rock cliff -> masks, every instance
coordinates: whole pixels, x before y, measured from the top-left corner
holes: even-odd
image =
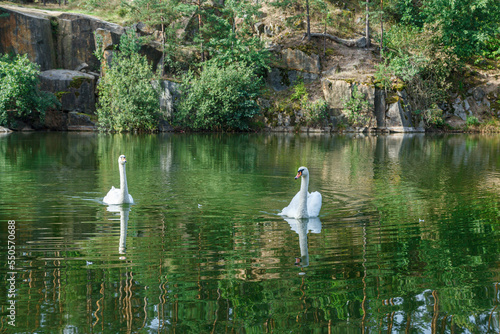
[[[265,22],[255,25],[255,33],[263,39],[276,57],[267,76],[267,83],[270,90],[278,93],[292,88],[299,80],[319,87],[317,97],[327,101],[330,116],[321,131],[337,131],[345,118],[344,104],[357,89],[368,103],[365,124],[351,131],[364,131],[369,130],[399,132],[424,131],[423,124],[415,112],[408,107],[406,92],[400,91],[386,92],[375,87],[373,77],[377,60],[374,48],[364,48],[363,39],[334,41],[315,37],[317,48],[308,48],[299,40],[284,40],[275,37],[283,33],[281,25]],[[30,9],[14,6],[0,5],[0,53],[27,54],[30,59],[40,65],[41,71],[41,88],[54,93],[62,103],[61,114],[53,115],[54,120],[47,119],[53,129],[72,129],[71,119],[76,122],[83,117],[73,117],[76,113],[95,114],[96,88],[101,66],[94,54],[97,37],[103,42],[105,60],[109,60],[118,45],[120,37],[125,31],[124,27],[85,15]],[[498,104],[498,79],[483,81],[481,85],[454,97],[454,101],[442,111],[453,126],[463,126],[468,116],[484,113],[496,113],[500,111],[495,109]],[[299,119],[303,110],[296,110],[291,114],[279,113],[270,118],[265,116],[265,126],[273,131],[296,131],[297,127],[293,120]],[[162,114],[171,116],[177,85],[168,82],[162,83]],[[158,43],[152,42],[141,49],[155,68],[162,58],[161,48]],[[154,31],[145,32],[141,24],[130,27],[141,34],[155,35]],[[264,99],[261,105],[265,110],[271,105],[271,101]],[[91,123],[89,118],[79,125],[87,126]]]

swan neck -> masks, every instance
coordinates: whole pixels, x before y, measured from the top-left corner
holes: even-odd
[[[303,175],[301,178],[301,187],[300,191],[301,193],[305,193],[307,197],[308,187],[309,179],[309,175]]]
[[[126,175],[126,171],[124,163],[119,165],[120,175],[120,190],[122,193],[124,197],[128,195],[127,180]]]
[[[301,178],[301,187],[299,193],[298,214],[296,218],[307,218],[308,216],[307,200],[308,194],[308,187],[309,179],[308,175],[303,175]]]

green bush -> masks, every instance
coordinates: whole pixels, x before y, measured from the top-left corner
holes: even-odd
[[[251,119],[260,112],[256,99],[263,82],[256,76],[251,68],[234,64],[219,68],[215,63],[206,63],[203,68],[198,78],[191,73],[187,74],[183,79],[182,92],[175,120],[176,125],[196,130],[248,130]]]
[[[352,126],[363,126],[370,118],[367,114],[369,106],[369,103],[366,99],[365,94],[364,94],[358,90],[358,86],[354,84],[351,97],[344,100],[343,103],[343,112],[347,117],[348,123]]]
[[[303,80],[299,79],[293,88],[295,90],[294,91],[291,96],[291,100],[297,100],[299,101],[308,100],[308,94],[304,83]]]
[[[112,59],[111,66],[107,67],[104,62],[105,74],[98,86],[99,98],[97,111],[100,131],[138,131],[151,132],[157,129],[159,118],[159,94],[152,84],[154,77],[151,66],[147,61],[146,57],[138,54],[139,45],[134,33],[127,33],[121,36],[120,45],[120,52],[116,52]]]
[[[43,120],[44,115],[46,110],[53,107],[57,107],[59,103],[53,94],[38,90],[39,78],[39,66],[28,59],[26,55],[20,56],[10,57],[6,55],[0,56],[0,125],[13,125],[16,119],[30,122],[39,120]]]
[[[480,123],[477,117],[473,116],[468,116],[466,122],[467,127],[476,126],[480,125]]]
[[[328,110],[328,103],[324,99],[320,99],[310,103],[305,106],[305,110],[304,117],[306,124],[310,126],[317,125],[324,125],[324,123],[328,118],[329,115]]]
[[[436,104],[432,104],[430,107],[425,110],[422,114],[423,119],[427,126],[431,127],[433,126],[438,128],[443,127],[445,123],[443,117],[443,110],[439,108]]]

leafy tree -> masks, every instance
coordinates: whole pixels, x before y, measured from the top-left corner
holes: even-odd
[[[271,57],[270,51],[262,48],[262,42],[257,38],[253,37],[247,40],[239,39],[232,33],[228,33],[228,37],[221,39],[213,39],[207,44],[212,53],[213,58],[209,61],[218,65],[217,66],[222,67],[231,64],[237,63],[241,66],[246,66],[253,70],[257,74],[263,75],[268,68]]]
[[[485,49],[488,38],[498,35],[500,26],[500,3],[496,0],[432,0],[434,1],[427,0],[423,12],[427,18],[426,21],[431,24],[436,22],[442,31],[443,42],[447,47],[451,48],[456,55],[462,58],[469,58]]]
[[[17,119],[28,121],[35,121],[43,118],[46,110],[60,105],[54,95],[47,92],[40,91],[38,87],[39,81],[39,66],[28,59],[26,55],[17,55],[13,57],[6,55],[0,55],[0,125],[11,125]]]
[[[221,18],[218,22],[218,29],[216,33],[212,34],[210,39],[206,45],[211,57],[210,61],[216,63],[219,68],[233,63],[237,63],[241,66],[247,66],[253,69],[256,74],[263,75],[268,68],[271,56],[270,52],[264,48],[263,43],[259,38],[253,35],[252,27],[254,22],[252,18],[256,15],[259,7],[248,1],[240,1],[230,0],[225,2],[224,8],[221,8]],[[235,22],[239,21],[238,26]]]
[[[259,112],[259,107],[255,101],[263,82],[257,77],[252,69],[238,64],[230,64],[225,67],[219,67],[216,63],[210,62],[204,65],[199,77],[195,77],[191,72],[185,76],[182,87],[182,93],[175,122],[179,125],[198,130],[248,130],[251,119]]]
[[[98,86],[99,94],[99,99],[97,111],[99,119],[99,126],[101,130],[110,131],[154,131],[158,126],[159,104],[158,92],[153,87],[151,82],[154,77],[151,67],[146,58],[138,53],[139,47],[138,40],[134,33],[129,31],[121,36],[120,43],[120,52],[116,52],[113,56],[111,66],[105,70],[105,74]]]
[[[228,31],[223,27],[227,24],[219,12],[224,8],[206,0],[196,0],[191,3],[187,4],[183,7],[185,12],[192,11],[192,17],[197,19],[197,30],[195,35],[193,41],[199,48],[202,62],[206,61],[206,51],[207,53],[206,44],[212,38],[218,38]]]
[[[142,22],[151,27],[161,26],[162,54],[162,73],[166,63],[170,63],[171,59],[177,48],[178,43],[176,35],[176,27],[175,23],[182,15],[180,0],[138,0],[131,2],[124,2],[123,5],[129,9],[131,14],[132,19]]]
[[[427,25],[427,32],[439,34],[441,38],[439,42],[443,44],[448,49],[461,58],[468,59],[477,54],[482,54],[483,50],[488,50],[490,42],[498,37],[500,25],[500,3],[496,0],[424,0],[420,2],[409,0],[398,0],[394,5],[395,11],[398,15],[400,23],[418,28],[422,28]],[[500,43],[496,43],[495,50],[498,50]]]
[[[382,54],[383,62],[377,66],[376,78],[379,84],[387,90],[395,88],[399,90],[404,88],[408,94],[408,101],[413,111],[424,116],[430,112],[433,117],[423,117],[429,119],[435,119],[439,117],[434,106],[443,102],[448,96],[448,91],[451,86],[452,75],[460,69],[457,57],[450,53],[443,44],[441,34],[433,31],[426,25],[422,28],[400,24],[391,27],[386,33],[386,49]],[[427,124],[435,125],[440,122],[432,121]],[[396,86],[402,87],[392,87],[396,81]]]

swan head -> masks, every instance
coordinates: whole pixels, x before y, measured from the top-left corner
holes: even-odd
[[[126,161],[127,163],[125,155],[120,155],[118,159],[118,163],[122,165],[125,165]]]
[[[307,167],[302,167],[304,166],[298,168],[297,176],[296,174],[295,179],[297,179],[302,176],[308,176],[309,173]]]

